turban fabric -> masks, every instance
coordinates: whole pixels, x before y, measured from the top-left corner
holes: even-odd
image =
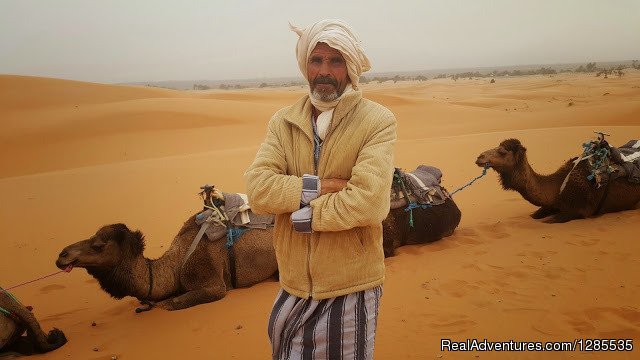
[[[290,28],[298,34],[299,38],[296,47],[297,60],[301,71],[305,79],[307,78],[307,68],[308,58],[318,42],[322,42],[341,52],[346,62],[348,73],[353,89],[357,91],[360,75],[370,69],[370,64],[359,39],[348,24],[343,21],[334,19],[322,20],[306,28],[302,29],[290,24]]]

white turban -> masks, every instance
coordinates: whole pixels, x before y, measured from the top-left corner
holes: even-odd
[[[307,68],[308,58],[318,42],[322,42],[341,52],[346,62],[348,73],[353,89],[357,91],[360,75],[370,69],[370,64],[359,39],[348,24],[343,21],[334,19],[322,20],[306,28],[302,29],[290,24],[290,28],[300,36],[296,46],[296,54],[299,67],[305,79],[307,79]]]

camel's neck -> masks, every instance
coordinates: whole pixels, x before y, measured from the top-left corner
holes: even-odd
[[[112,296],[119,299],[125,296],[132,296],[140,299],[159,300],[167,297],[179,290],[178,275],[179,269],[174,266],[178,262],[173,258],[178,255],[170,250],[157,260],[148,260],[141,254],[127,261],[123,261],[117,266],[109,270],[95,269],[87,269],[88,272],[98,280],[102,288]],[[149,292],[152,281],[153,285],[150,297]]]
[[[181,263],[180,259],[176,261],[177,255],[170,251],[154,261],[141,257],[136,261],[134,274],[139,274],[142,276],[134,276],[135,281],[134,286],[135,292],[134,296],[139,299],[157,300],[164,299],[179,291],[179,274],[180,268],[175,265]]]
[[[554,173],[549,175],[541,175],[535,172],[525,156],[521,162],[521,164],[507,173],[500,173],[502,185],[506,190],[514,190],[520,193],[529,202],[537,206],[551,207],[553,208],[560,190],[562,183],[572,168],[572,162],[567,162]]]

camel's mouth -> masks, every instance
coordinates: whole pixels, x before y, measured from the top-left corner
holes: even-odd
[[[484,160],[481,160],[479,159],[475,162],[477,166],[482,167],[490,167],[490,165],[488,161]]]
[[[64,270],[70,269],[77,266],[79,259],[75,259],[71,261],[67,261],[60,259],[59,258],[56,262],[56,265],[59,269]]]

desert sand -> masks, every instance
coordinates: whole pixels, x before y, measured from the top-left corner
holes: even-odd
[[[62,247],[90,236],[103,224],[122,222],[146,235],[148,258],[161,255],[188,216],[201,208],[198,187],[209,182],[228,192],[244,192],[243,174],[264,137],[270,115],[305,94],[302,88],[199,92],[97,84],[35,77],[0,76],[0,242],[0,283],[4,288],[57,271],[54,262]],[[639,209],[560,224],[546,224],[528,217],[536,209],[514,192],[502,191],[494,171],[454,197],[464,216],[454,235],[432,244],[402,247],[386,264],[386,277],[377,334],[376,359],[536,359],[541,358],[640,359],[640,243],[638,239]],[[396,148],[396,166],[411,170],[421,163],[437,166],[444,172],[444,185],[451,191],[481,174],[474,162],[479,153],[515,136],[528,148],[529,161],[539,173],[550,173],[581,150],[581,143],[594,137],[593,131],[606,131],[613,146],[640,137],[640,71],[629,71],[622,77],[598,78],[591,74],[498,78],[493,85],[486,79],[453,81],[449,79],[363,85],[364,96],[389,107],[397,116],[399,138]],[[247,359],[266,359],[271,356],[266,330],[269,311],[279,286],[275,280],[232,291],[222,300],[175,312],[158,309],[135,315],[136,299],[112,300],[83,269],[76,269],[12,290],[24,304],[32,305],[44,328],[59,327],[70,340],[64,347],[35,359]],[[499,341],[572,341],[583,338],[634,339],[634,352],[598,352],[460,352],[440,351],[442,338]]]

